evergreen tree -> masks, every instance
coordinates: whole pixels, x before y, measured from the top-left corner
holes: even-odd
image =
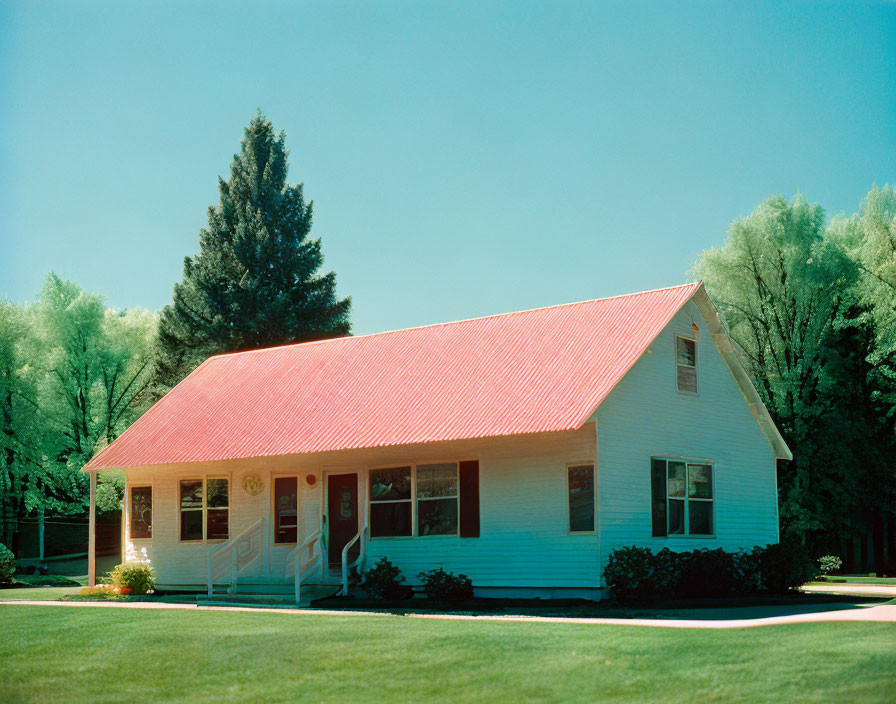
[[[219,180],[220,203],[208,210],[209,227],[200,231],[200,252],[194,257],[185,258],[183,280],[174,287],[173,303],[165,307],[161,316],[156,378],[161,390],[172,387],[208,355],[347,335],[350,331],[350,299],[337,299],[335,273],[318,274],[323,261],[320,239],[309,239],[312,222],[312,203],[304,201],[302,184],[287,186],[288,157],[284,133],[276,134],[272,124],[259,111],[244,132],[240,153],[234,156],[229,181]]]

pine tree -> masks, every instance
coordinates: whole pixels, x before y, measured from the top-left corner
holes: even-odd
[[[183,280],[174,287],[173,303],[165,307],[161,315],[156,378],[161,390],[172,387],[208,355],[347,335],[350,331],[350,299],[337,299],[335,273],[318,274],[323,261],[320,239],[310,239],[313,203],[304,201],[302,184],[287,186],[288,161],[284,133],[276,134],[270,121],[259,112],[244,131],[240,154],[234,155],[229,181],[219,180],[220,203],[208,209],[209,227],[200,231],[200,252],[194,257],[185,257]]]

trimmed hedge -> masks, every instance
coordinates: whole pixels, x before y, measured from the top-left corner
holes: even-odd
[[[620,548],[611,552],[604,576],[607,584],[612,587],[619,600],[645,600],[667,598],[709,598],[763,593],[778,594],[785,593],[813,578],[816,570],[805,547],[797,541],[785,540],[780,543],[754,547],[752,551],[727,552],[722,549],[703,549],[687,552],[674,552],[666,548],[654,554],[650,549],[633,546]]]

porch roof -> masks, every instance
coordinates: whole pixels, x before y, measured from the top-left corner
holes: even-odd
[[[227,354],[209,358],[87,464],[89,470],[329,451],[577,429],[581,427],[682,306],[703,286],[698,282],[665,289],[411,329]]]

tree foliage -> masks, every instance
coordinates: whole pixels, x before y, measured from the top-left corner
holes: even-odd
[[[199,254],[185,259],[182,282],[175,284],[173,302],[162,311],[157,377],[162,388],[170,388],[208,355],[219,353],[347,335],[350,330],[349,317],[350,299],[337,299],[335,273],[318,274],[323,258],[320,239],[310,239],[313,203],[304,201],[303,185],[287,185],[288,164],[284,133],[276,134],[272,124],[259,112],[245,130],[240,152],[233,159],[229,181],[219,180],[220,202],[208,211],[208,227],[201,230]]]
[[[783,530],[797,532],[813,545],[830,544],[841,536],[863,534],[874,519],[896,507],[896,478],[890,458],[894,449],[891,327],[894,320],[893,291],[890,287],[894,211],[893,189],[874,189],[856,215],[827,221],[824,208],[799,196],[788,202],[780,196],[768,199],[749,215],[732,223],[724,246],[701,254],[691,273],[702,279],[728,324],[732,338],[740,347],[754,383],[794,453],[794,461],[779,468],[780,513]]]
[[[112,311],[105,308],[102,298],[50,273],[35,305],[18,306],[7,302],[0,304],[0,414],[3,460],[0,478],[4,541],[10,543],[20,521],[39,507],[57,515],[83,512],[87,502],[87,478],[80,470],[95,452],[117,436],[147,408],[158,316],[142,310]],[[102,505],[107,509],[115,506],[111,500]]]

